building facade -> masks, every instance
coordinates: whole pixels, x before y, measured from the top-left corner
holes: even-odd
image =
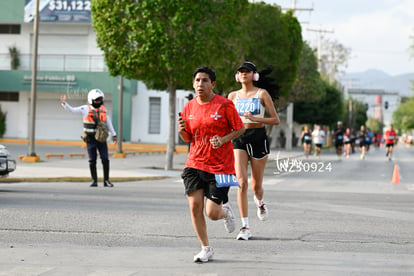
[[[35,139],[44,140],[79,140],[83,127],[80,118],[64,111],[60,104],[60,96],[65,95],[72,106],[86,104],[88,90],[99,87],[105,94],[105,105],[109,111],[116,131],[121,117],[122,117],[123,140],[144,143],[166,143],[168,136],[168,93],[150,90],[140,81],[124,79],[122,90],[122,106],[120,102],[120,77],[114,77],[109,74],[102,52],[97,46],[96,35],[91,22],[89,0],[74,1],[57,1],[39,0],[40,9],[39,13],[37,69],[35,104]],[[33,15],[34,0],[17,1],[13,0],[2,0],[0,4],[0,105],[3,111],[7,113],[5,138],[28,139],[30,117],[34,32]],[[177,91],[176,106],[177,110],[181,110],[187,100],[188,91]],[[120,108],[123,112],[122,116],[119,113]],[[18,58],[18,66],[15,65]]]
[[[401,97],[397,91],[388,91],[381,89],[362,89],[351,88],[347,90],[348,96],[360,102],[365,104],[367,108],[367,113],[368,117],[377,119],[383,122],[385,127],[389,126],[392,121],[392,116],[393,112],[397,109],[401,101]]]

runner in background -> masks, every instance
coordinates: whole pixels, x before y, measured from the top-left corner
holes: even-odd
[[[351,149],[352,137],[352,133],[350,129],[351,128],[346,128],[346,130],[344,134],[344,148],[345,152],[344,155],[347,159],[348,158],[350,157]]]
[[[334,131],[333,136],[335,143],[336,152],[338,159],[341,159],[343,147],[343,138],[344,132],[343,125],[341,121],[338,121],[337,123],[337,127]]]
[[[316,125],[314,130],[312,133],[313,141],[315,149],[315,151],[314,155],[318,158],[319,158],[322,147],[325,142],[325,137],[326,135],[324,130],[322,130],[320,125]]]
[[[387,156],[390,162],[392,159],[393,148],[397,140],[397,135],[394,129],[392,123],[389,127],[389,129],[385,132],[384,136],[386,147],[386,158]]]
[[[362,160],[365,159],[366,152],[367,148],[367,142],[366,144],[367,138],[366,140],[367,134],[367,133],[364,125],[361,125],[358,134],[357,134],[359,142],[359,146],[361,151],[360,159]]]
[[[309,125],[305,125],[300,138],[301,139],[304,150],[304,153],[306,157],[308,157],[311,150],[312,140],[312,134],[308,126]]]

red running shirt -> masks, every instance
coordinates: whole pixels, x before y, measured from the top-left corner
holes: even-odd
[[[233,102],[219,95],[215,95],[211,101],[205,104],[199,104],[196,98],[186,103],[182,113],[182,117],[186,122],[186,132],[192,135],[190,150],[186,164],[186,166],[215,174],[235,174],[233,146],[231,142],[226,143],[217,149],[213,149],[209,139],[216,135],[222,137],[227,135],[232,131],[238,130],[243,127],[243,123],[235,108]]]
[[[395,130],[387,130],[385,133],[384,137],[385,139],[385,143],[388,144],[393,144],[396,138],[396,134]]]

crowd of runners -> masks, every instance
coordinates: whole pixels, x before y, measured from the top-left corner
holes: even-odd
[[[320,155],[322,147],[327,144],[328,139],[332,139],[338,159],[342,159],[342,157],[348,158],[353,154],[357,153],[360,155],[360,159],[365,159],[367,153],[372,146],[379,148],[385,145],[386,156],[391,162],[393,149],[399,140],[392,124],[385,131],[383,135],[379,133],[375,133],[363,125],[360,126],[359,130],[344,127],[342,122],[338,121],[337,126],[332,133],[332,137],[328,137],[326,131],[322,129],[320,125],[315,125],[313,132],[307,124],[303,128],[300,139],[303,147],[305,156],[308,157],[312,152],[317,159]]]

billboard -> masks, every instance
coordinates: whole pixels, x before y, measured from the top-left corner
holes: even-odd
[[[36,0],[39,1],[39,22],[91,22],[91,0]],[[24,22],[33,22],[34,18],[35,0],[25,0]]]

